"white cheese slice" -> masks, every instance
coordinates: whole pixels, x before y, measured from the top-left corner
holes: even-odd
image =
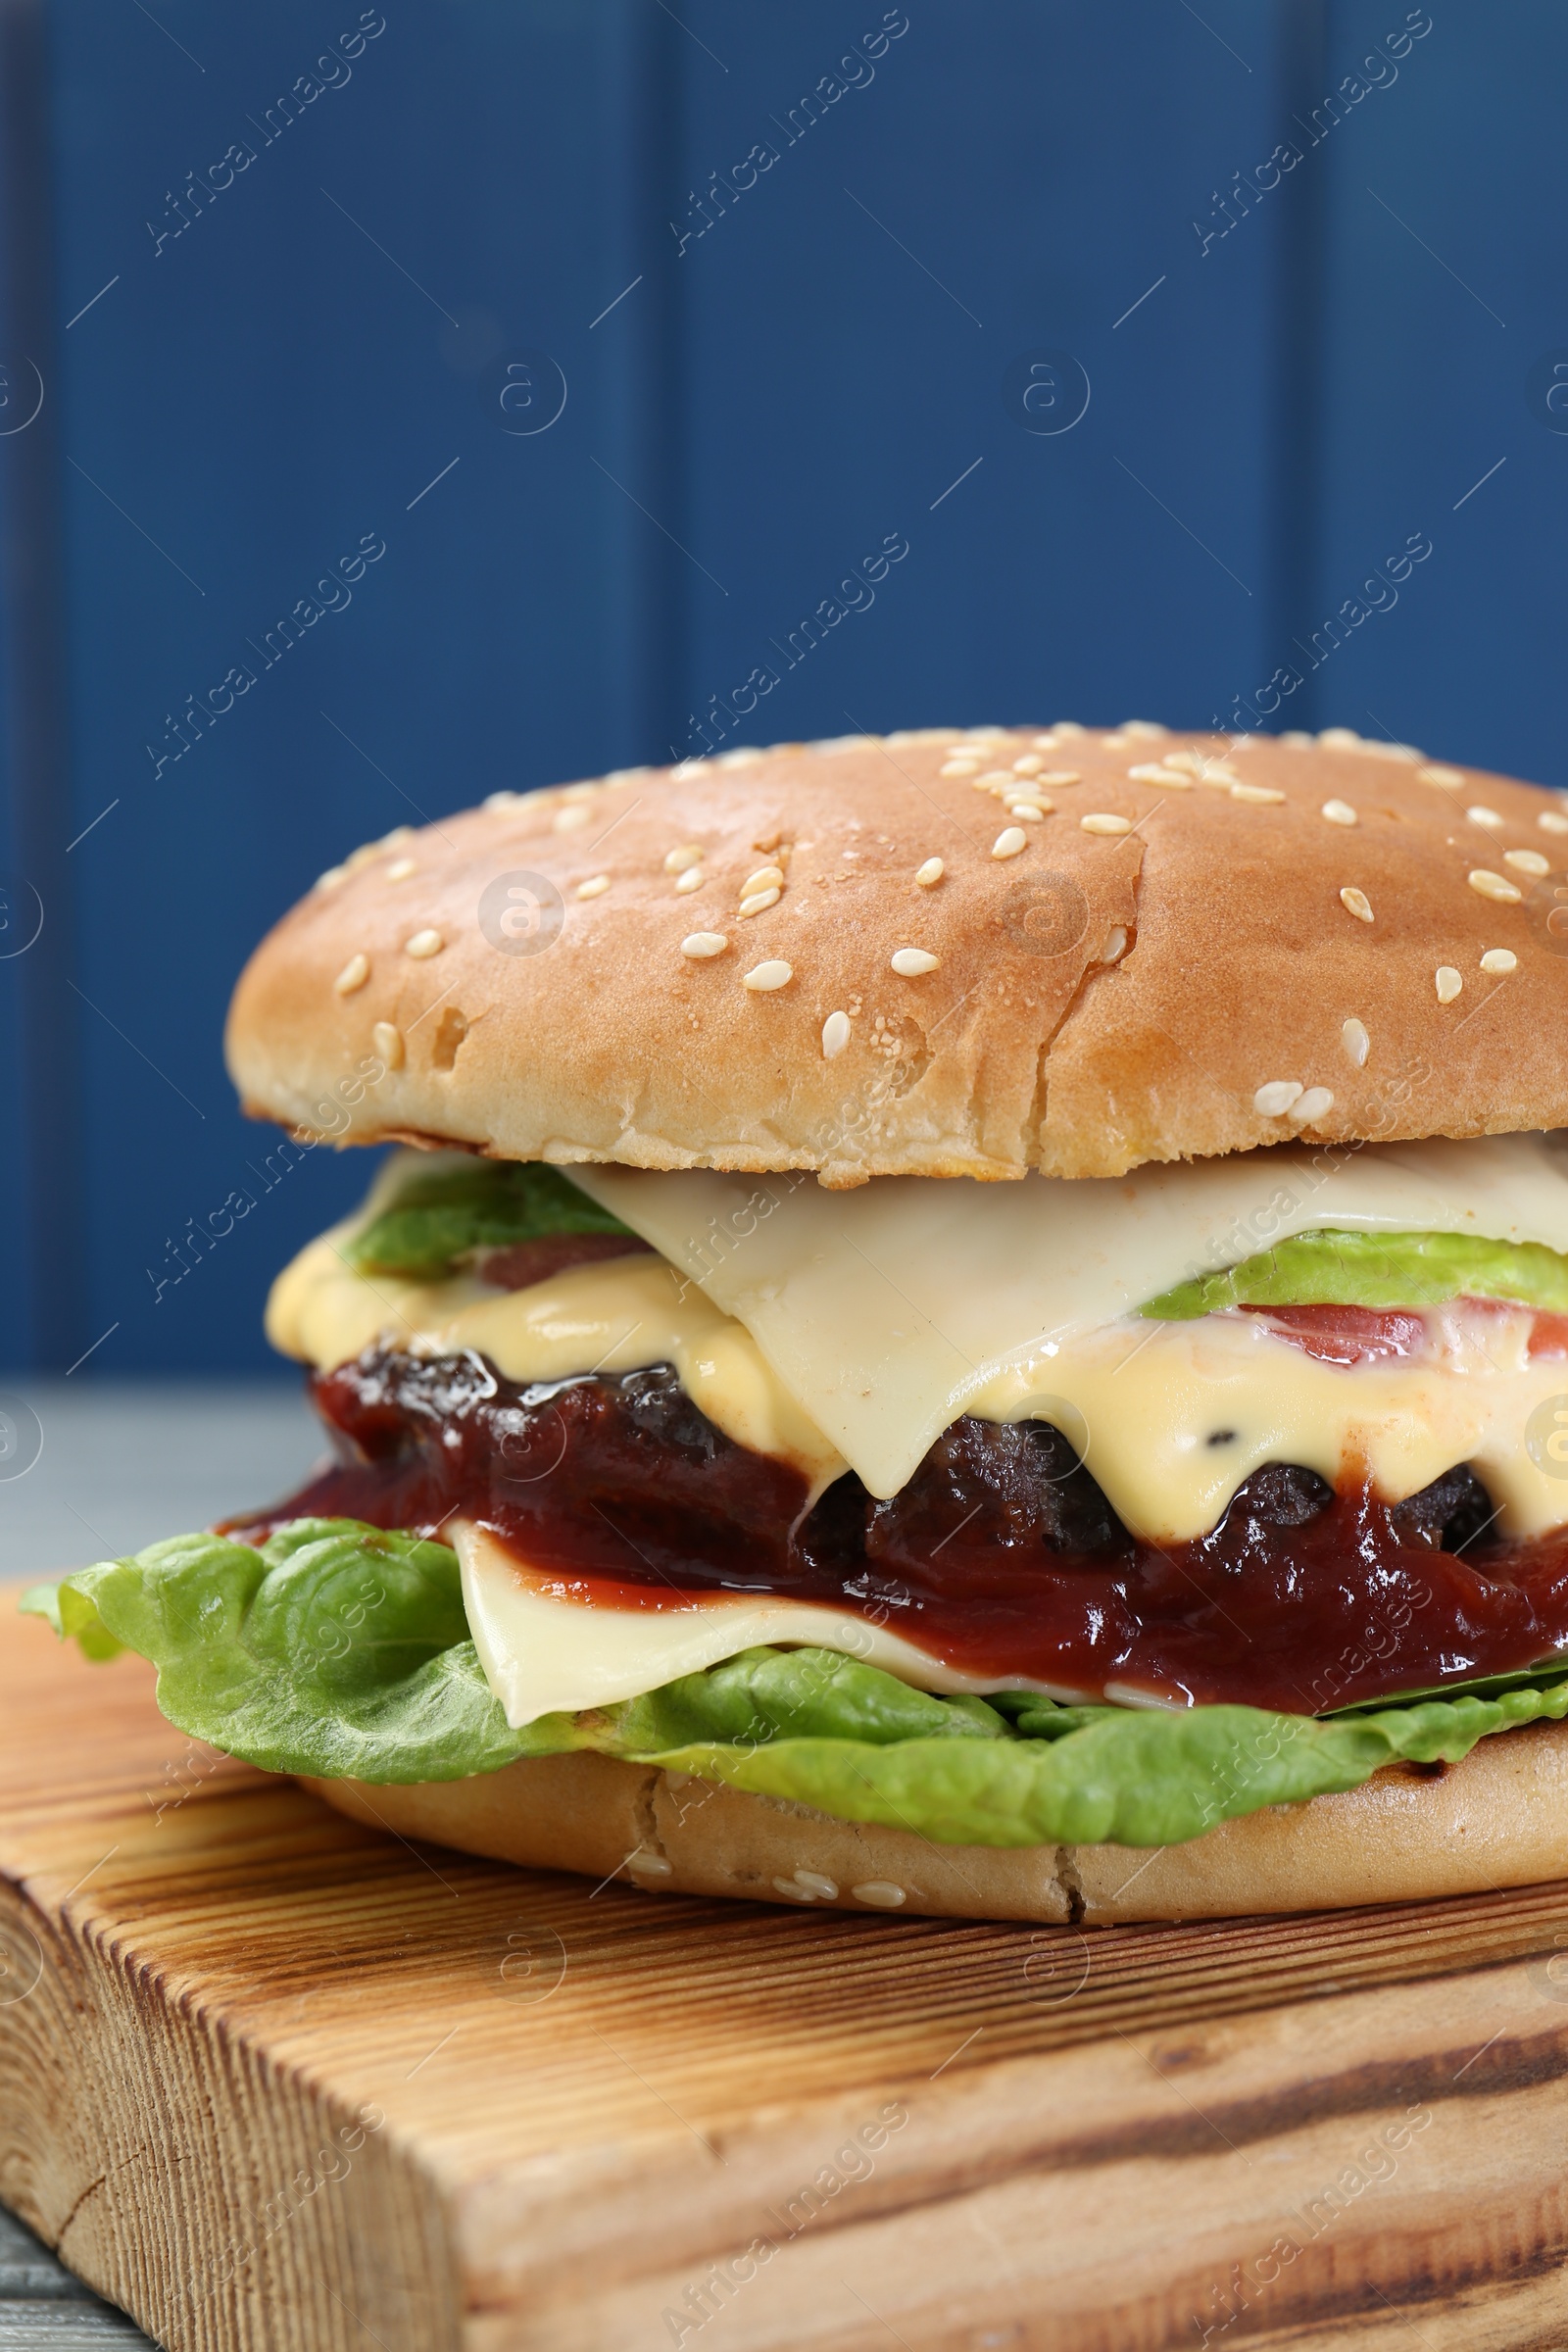
[[[1013,1418],[1019,1381],[1059,1389],[1050,1364],[1070,1340],[1108,1325],[1183,1280],[1238,1261],[1292,1234],[1327,1225],[1362,1231],[1437,1231],[1544,1244],[1568,1253],[1568,1163],[1557,1145],[1540,1136],[1361,1148],[1276,1149],[1178,1165],[1142,1168],[1121,1179],[1068,1181],[1032,1175],[1014,1183],[883,1177],[851,1192],[826,1192],[808,1174],[747,1176],[573,1165],[564,1172],[638,1233],[751,1334],[785,1389],[877,1496],[896,1494],[940,1434],[963,1412]]]
[[[646,1607],[604,1607],[565,1595],[560,1579],[530,1569],[485,1531],[465,1521],[453,1521],[450,1532],[460,1559],[466,1611],[483,1671],[513,1729],[554,1712],[573,1713],[634,1697],[760,1644],[811,1645],[855,1657],[924,1690],[949,1693],[1033,1689],[1070,1703],[1089,1694],[1018,1678],[976,1677],[845,1608],[764,1596],[719,1595],[694,1600],[649,1589]]]

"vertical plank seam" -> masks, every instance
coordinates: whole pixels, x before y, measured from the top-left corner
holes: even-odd
[[[71,808],[65,605],[61,576],[63,525],[58,430],[61,391],[54,328],[52,94],[45,0],[3,0],[0,11],[0,236],[3,241],[4,351],[31,362],[43,378],[43,405],[33,423],[2,441],[4,527],[0,532],[0,670],[9,707],[6,743],[13,876],[40,893],[45,922],[36,943],[9,966],[18,1001],[21,1083],[20,1149],[24,1229],[16,1266],[29,1310],[10,1345],[30,1368],[64,1369],[84,1346],[85,1287],[81,1245],[80,1044],[74,1004],[67,987],[74,927],[66,856]]]

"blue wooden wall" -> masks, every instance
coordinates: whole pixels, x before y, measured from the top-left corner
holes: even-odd
[[[1568,325],[1558,168],[1568,14],[1551,0],[679,0],[157,1],[12,0],[0,14],[0,660],[6,794],[0,833],[0,1362],[110,1373],[260,1367],[259,1310],[270,1271],[354,1195],[366,1166],[319,1152],[266,1190],[263,1135],[236,1117],[219,1054],[223,1004],[250,944],[323,865],[391,824],[523,787],[724,741],[998,718],[1345,723],[1559,783],[1567,435],[1546,395]],[[808,652],[799,624],[891,537],[908,550]],[[1432,548],[1400,585],[1363,588],[1414,537]],[[236,1190],[257,1209],[215,1239],[212,1214]]]

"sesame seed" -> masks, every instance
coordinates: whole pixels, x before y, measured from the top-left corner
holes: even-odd
[[[821,1047],[824,1059],[836,1058],[846,1048],[851,1041],[851,1024],[848,1014],[841,1010],[835,1010],[825,1020],[821,1034]]]
[[[805,1868],[798,1868],[790,1879],[775,1877],[772,1884],[776,1891],[808,1901],[818,1899],[836,1900],[839,1892],[838,1883],[830,1877]]]
[[[1115,962],[1125,952],[1127,944],[1127,932],[1123,926],[1115,926],[1107,935],[1100,959],[1104,964]]]
[[[405,953],[417,959],[428,958],[441,952],[445,944],[442,934],[433,928],[426,928],[413,935],[405,944]]]
[[[1525,849],[1515,849],[1505,853],[1503,862],[1516,870],[1538,878],[1550,872],[1550,861],[1542,853]]]
[[[1435,976],[1436,993],[1440,1004],[1447,1004],[1459,996],[1463,987],[1462,976],[1456,968],[1448,965],[1438,966]]]
[[[756,871],[743,886],[741,894],[743,898],[772,887],[782,888],[786,878],[782,869],[775,864],[769,864]]]
[[[1477,868],[1470,871],[1467,878],[1470,887],[1480,895],[1495,903],[1518,904],[1524,895],[1518,886],[1504,877],[1489,870]]]
[[[593,810],[581,803],[573,803],[561,808],[556,813],[553,820],[553,829],[561,834],[585,828],[593,818]]]
[[[1301,750],[1311,748],[1314,742],[1313,736],[1308,731],[1293,729],[1284,731],[1277,740],[1282,747],[1294,750]]]
[[[906,948],[895,952],[891,958],[891,969],[901,977],[912,978],[925,975],[939,967],[940,957],[926,951],[913,948]]]
[[[603,873],[584,880],[576,886],[575,896],[578,901],[592,900],[608,891],[611,886],[611,878]]]
[[[688,895],[702,887],[705,877],[703,869],[699,864],[690,868],[678,876],[674,885],[677,895]]]
[[[1161,723],[1139,719],[1129,719],[1120,723],[1120,730],[1125,736],[1145,740],[1157,740],[1167,735],[1170,730]]]
[[[483,805],[487,811],[500,812],[511,810],[520,805],[525,796],[511,790],[502,790],[488,796]]]
[[[1323,748],[1352,750],[1359,748],[1361,739],[1355,730],[1346,727],[1330,727],[1319,731],[1317,741]]]
[[[1104,733],[1102,739],[1102,748],[1105,750],[1123,750],[1133,739],[1118,730]]]
[[[980,763],[976,760],[966,759],[951,759],[942,764],[938,771],[940,776],[946,778],[972,776],[977,772]]]
[[[1049,770],[1038,776],[1037,785],[1049,787],[1054,786],[1063,787],[1077,784],[1082,780],[1079,771],[1059,770]]]
[[[399,882],[410,877],[417,871],[417,861],[409,858],[403,858],[393,861],[387,868],[385,878],[390,882]]]
[[[678,846],[667,852],[663,859],[663,871],[677,875],[689,869],[700,862],[704,854],[701,845],[688,844]]]
[[[739,747],[718,757],[715,764],[722,769],[732,769],[753,764],[763,759],[764,755],[760,750],[753,747]]]
[[[850,1891],[858,1900],[873,1907],[890,1909],[901,1906],[906,1898],[905,1889],[895,1883],[884,1881],[868,1881],[853,1886]]]
[[[938,857],[932,857],[924,861],[916,871],[914,877],[917,886],[923,889],[933,888],[942,880],[945,870],[944,860]]]
[[[1323,804],[1320,813],[1327,820],[1337,825],[1350,827],[1358,822],[1356,810],[1343,800],[1332,799]]]
[[[1290,1109],[1290,1115],[1296,1124],[1310,1124],[1322,1119],[1333,1105],[1334,1098],[1330,1090],[1320,1086],[1299,1094]]]
[[[1192,790],[1194,778],[1182,768],[1167,766],[1158,762],[1142,762],[1129,768],[1128,773],[1131,780],[1164,786],[1168,790]]]
[[[743,984],[749,991],[768,993],[781,989],[793,978],[793,967],[784,960],[768,960],[760,963],[744,975]]]
[[[1263,806],[1272,806],[1284,804],[1287,797],[1283,791],[1243,781],[1231,781],[1229,788],[1231,800],[1252,805]]]
[[[1259,1087],[1253,1095],[1253,1109],[1261,1115],[1272,1117],[1284,1116],[1301,1097],[1304,1091],[1300,1082],[1283,1081],[1269,1082]]]
[[[340,864],[326,870],[318,876],[316,888],[325,891],[331,891],[340,886],[348,877],[348,866]],[[1568,820],[1564,820],[1562,829],[1568,830]],[[1541,822],[1545,825],[1549,820],[1544,815]]]
[[[406,1054],[405,1041],[402,1033],[393,1023],[378,1021],[373,1025],[371,1034],[374,1051],[388,1070],[396,1070],[404,1065]]]
[[[1053,722],[1052,734],[1057,738],[1083,738],[1090,732],[1083,724],[1069,720]]]
[[[1366,923],[1371,923],[1374,919],[1372,907],[1365,894],[1356,887],[1348,886],[1341,889],[1339,894],[1341,902],[1355,918]]]
[[[1079,819],[1080,829],[1093,835],[1109,836],[1122,836],[1132,831],[1133,821],[1124,816],[1108,812],[1090,812]]]
[[[1504,821],[1500,813],[1483,805],[1469,807],[1465,813],[1469,821],[1483,827],[1494,828],[1500,826]]]
[[[1021,776],[1031,777],[1039,774],[1046,764],[1044,758],[1034,752],[1016,758],[1011,764],[1013,774]]]
[[[1493,949],[1484,953],[1480,959],[1480,969],[1490,974],[1505,974],[1516,970],[1518,962],[1517,956],[1511,951],[1504,949]]]
[[[1053,810],[1054,805],[1049,799],[1042,799],[1012,801],[1007,804],[1007,811],[1010,815],[1028,821],[1040,821]]]
[[[998,791],[1011,791],[1016,789],[1016,780],[1009,769],[993,768],[982,773],[974,780],[976,789]]]
[[[998,835],[993,845],[991,854],[994,858],[1002,859],[1013,858],[1026,848],[1028,837],[1019,826],[1008,826]]]
[[[699,932],[688,936],[681,943],[680,951],[685,956],[695,959],[706,959],[717,956],[725,952],[729,943],[724,935],[709,932]]]
[[[1449,789],[1461,786],[1465,780],[1463,772],[1447,765],[1429,763],[1418,767],[1416,772],[1420,780],[1439,788]]]
[[[369,960],[364,953],[356,953],[336,976],[333,985],[335,992],[343,996],[354,993],[365,985],[369,975]]]
[[[1568,814],[1552,810],[1540,812],[1537,822],[1541,828],[1555,834],[1568,834]],[[322,877],[323,884],[327,882],[327,877]]]
[[[762,890],[753,892],[741,900],[738,910],[741,917],[754,917],[778,903],[782,892],[775,886],[770,886]]]
[[[1368,1057],[1370,1043],[1369,1033],[1364,1025],[1358,1018],[1351,1016],[1343,1023],[1341,1033],[1343,1050],[1355,1067],[1364,1066]]]

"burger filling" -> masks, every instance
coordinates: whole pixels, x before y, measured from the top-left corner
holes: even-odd
[[[1352,1785],[1392,1757],[1442,1762],[1494,1729],[1568,1709],[1568,1166],[1542,1138],[1329,1153],[1264,1152],[1100,1184],[885,1181],[835,1197],[807,1179],[552,1168],[403,1153],[387,1165],[363,1214],[307,1250],[275,1286],[268,1325],[276,1345],[307,1362],[333,1454],[298,1495],[209,1536],[82,1574],[37,1604],[99,1647],[124,1641],[158,1658],[173,1719],[278,1768],[397,1779],[453,1777],[564,1746],[595,1745],[940,1838],[1018,1844],[1048,1838],[1165,1841],[1258,1805]]]

